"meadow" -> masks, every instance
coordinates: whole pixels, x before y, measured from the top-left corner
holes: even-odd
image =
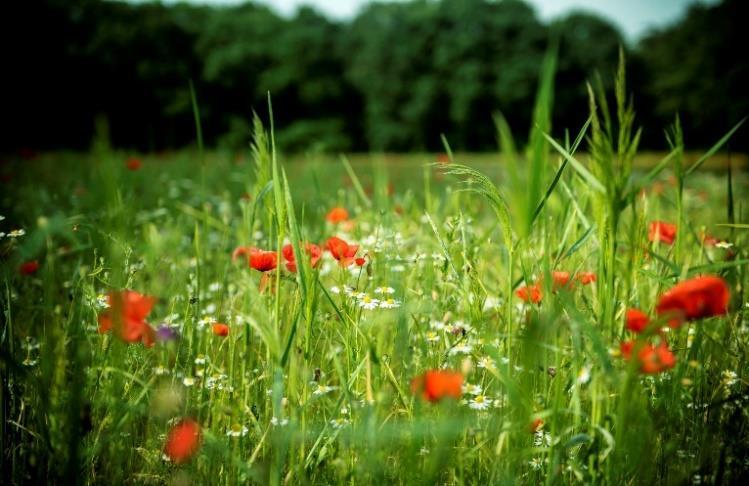
[[[668,130],[669,153],[638,156],[638,132],[620,68],[611,110],[602,94],[591,91],[591,118],[562,138],[549,136],[553,67],[547,66],[541,78],[528,145],[520,148],[503,118],[496,118],[501,153],[472,158],[451,151],[446,137],[444,154],[411,155],[404,160],[375,156],[351,158],[314,154],[289,159],[275,149],[273,120],[255,120],[250,148],[239,157],[197,149],[162,155],[137,155],[112,150],[102,136],[87,154],[53,153],[2,165],[1,276],[2,474],[9,483],[184,484],[737,484],[749,478],[749,352],[747,176],[745,158],[718,154],[740,124],[706,152],[686,152],[678,120]]]

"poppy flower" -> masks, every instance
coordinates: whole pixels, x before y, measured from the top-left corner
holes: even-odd
[[[19,272],[23,275],[31,275],[35,274],[38,270],[40,266],[39,262],[36,260],[30,260],[32,261],[27,261],[23,263],[19,266]]]
[[[315,268],[321,259],[322,251],[319,246],[311,243],[305,243],[304,248],[305,253],[310,256],[310,263],[313,268]],[[295,256],[293,250],[293,246],[290,244],[286,244],[282,249],[282,254],[287,262],[286,265],[287,269],[291,272],[296,272],[297,270]]]
[[[586,272],[581,272],[576,275],[577,281],[583,285],[587,285],[597,281],[597,276],[594,272],[584,271]]]
[[[567,287],[570,282],[571,278],[570,273],[565,271],[552,271],[553,289],[558,289],[562,288]]]
[[[670,245],[673,244],[677,234],[677,225],[661,221],[654,221],[650,223],[648,237],[649,241],[654,242],[662,242]]]
[[[350,245],[343,240],[337,237],[332,237],[327,240],[326,245],[327,249],[335,259],[339,261],[339,264],[343,267],[349,266],[354,262],[355,256],[359,248],[359,245]]]
[[[139,159],[133,157],[126,160],[125,164],[128,170],[132,171],[136,171],[140,169],[142,166],[142,161]]]
[[[542,299],[542,291],[539,284],[535,282],[535,284],[529,286],[525,285],[519,288],[515,291],[515,295],[525,302],[539,303]]]
[[[328,212],[326,216],[326,220],[331,223],[336,224],[349,220],[349,215],[348,211],[344,208],[340,207],[334,207]]]
[[[666,342],[662,341],[657,347],[649,343],[642,344],[638,352],[637,359],[640,365],[639,369],[642,373],[649,374],[656,374],[674,367],[676,363],[676,358],[669,348]],[[620,349],[625,360],[630,360],[634,351],[636,346],[634,341],[626,341],[621,344]]]
[[[637,309],[632,308],[626,310],[626,325],[627,329],[636,333],[640,333],[646,329],[648,325],[650,320],[648,316],[643,312]]]
[[[656,312],[660,315],[670,317],[669,326],[678,327],[682,319],[689,321],[714,316],[726,314],[730,296],[728,285],[723,279],[717,276],[699,276],[679,283],[661,296],[656,306]]]
[[[225,337],[229,335],[229,327],[227,324],[221,323],[214,323],[212,326],[212,330],[214,335],[222,337]]]
[[[155,302],[155,299],[130,290],[119,292],[112,292],[108,294],[109,310],[99,315],[98,320],[100,333],[109,332],[114,326],[116,335],[125,342],[132,343],[142,342],[147,347],[152,346],[156,337],[153,329],[146,323],[145,319],[150,312]]]
[[[275,251],[267,251],[252,247],[240,246],[235,249],[232,254],[232,260],[234,261],[241,256],[246,257],[250,267],[261,272],[266,272],[275,269],[277,265],[277,255]]]
[[[356,265],[360,267],[364,265],[366,263],[366,259],[363,257],[359,257],[355,259],[355,261]]]
[[[169,432],[164,447],[164,452],[174,464],[182,464],[188,462],[198,451],[200,447],[202,437],[200,424],[190,418],[182,420],[173,426]]]
[[[463,375],[459,372],[447,370],[430,370],[412,380],[411,385],[411,389],[414,394],[420,393],[423,398],[432,403],[437,402],[447,397],[459,400],[462,395]]]
[[[529,428],[531,433],[534,433],[541,429],[544,425],[544,421],[540,418],[536,418],[531,421],[530,426]]]

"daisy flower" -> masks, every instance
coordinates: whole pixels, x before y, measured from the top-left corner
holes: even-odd
[[[470,409],[479,410],[486,410],[490,406],[492,401],[483,395],[477,395],[469,401],[468,405]]]
[[[395,293],[395,289],[391,287],[378,287],[374,289],[374,293],[379,294],[391,294]]]
[[[437,332],[431,331],[427,331],[425,335],[427,342],[431,342],[432,343],[437,342],[441,339]]]
[[[324,395],[336,389],[336,387],[320,384],[314,383],[312,384],[317,386],[313,392],[313,395],[319,396]]]
[[[281,427],[288,425],[289,421],[287,418],[282,418],[280,419],[275,416],[274,415],[271,419],[271,425],[276,426],[283,426]]]
[[[380,300],[370,298],[370,297],[365,295],[364,297],[360,299],[359,304],[360,307],[366,310],[372,310],[377,308],[380,304]]]
[[[401,305],[400,301],[395,300],[391,298],[386,299],[380,302],[380,307],[383,308],[388,309],[397,308]]]
[[[487,356],[483,356],[477,361],[477,365],[479,368],[488,369],[493,369],[497,366],[496,365],[493,359]]]
[[[477,396],[481,395],[482,390],[481,386],[472,384],[465,384],[463,388],[463,393],[471,395],[475,395]]]
[[[341,418],[334,419],[330,421],[331,426],[335,429],[339,429],[349,424],[350,422],[347,418],[343,417],[339,417]]]
[[[230,437],[242,437],[248,434],[249,430],[246,426],[236,423],[231,425],[231,427],[227,430],[226,435]]]

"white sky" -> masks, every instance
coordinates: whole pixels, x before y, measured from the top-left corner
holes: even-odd
[[[540,17],[545,21],[575,10],[583,9],[595,12],[617,25],[629,40],[635,40],[650,29],[667,25],[679,19],[686,11],[689,5],[695,3],[717,3],[718,0],[525,0],[533,5]],[[281,14],[292,15],[299,6],[304,4],[311,5],[332,18],[345,19],[354,15],[370,0],[255,0],[269,5]],[[233,4],[242,3],[242,0],[185,0],[191,3],[216,4]],[[165,3],[173,3],[181,0],[164,0]]]

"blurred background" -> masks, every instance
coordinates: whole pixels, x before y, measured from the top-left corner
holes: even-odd
[[[627,52],[628,91],[633,93],[638,124],[644,126],[642,147],[653,150],[665,149],[663,130],[679,112],[689,150],[711,145],[749,112],[749,69],[744,42],[748,8],[745,0],[694,2],[682,0],[635,1],[463,0],[380,2],[329,0],[245,2],[197,2],[165,3],[82,0],[21,1],[6,10],[3,46],[6,69],[2,89],[3,133],[0,151],[10,153],[63,149],[88,150],[98,126],[107,128],[112,147],[151,152],[187,147],[196,141],[189,83],[195,85],[206,146],[237,151],[247,147],[254,111],[267,120],[267,92],[272,94],[277,140],[284,151],[441,151],[440,134],[445,134],[455,150],[488,151],[497,148],[493,115],[501,110],[520,139],[528,132],[541,61],[550,44],[559,46],[552,130],[559,136],[566,127],[575,134],[589,114],[585,82],[600,73],[603,84],[611,87],[620,44]],[[731,150],[749,150],[746,136],[732,139]]]

